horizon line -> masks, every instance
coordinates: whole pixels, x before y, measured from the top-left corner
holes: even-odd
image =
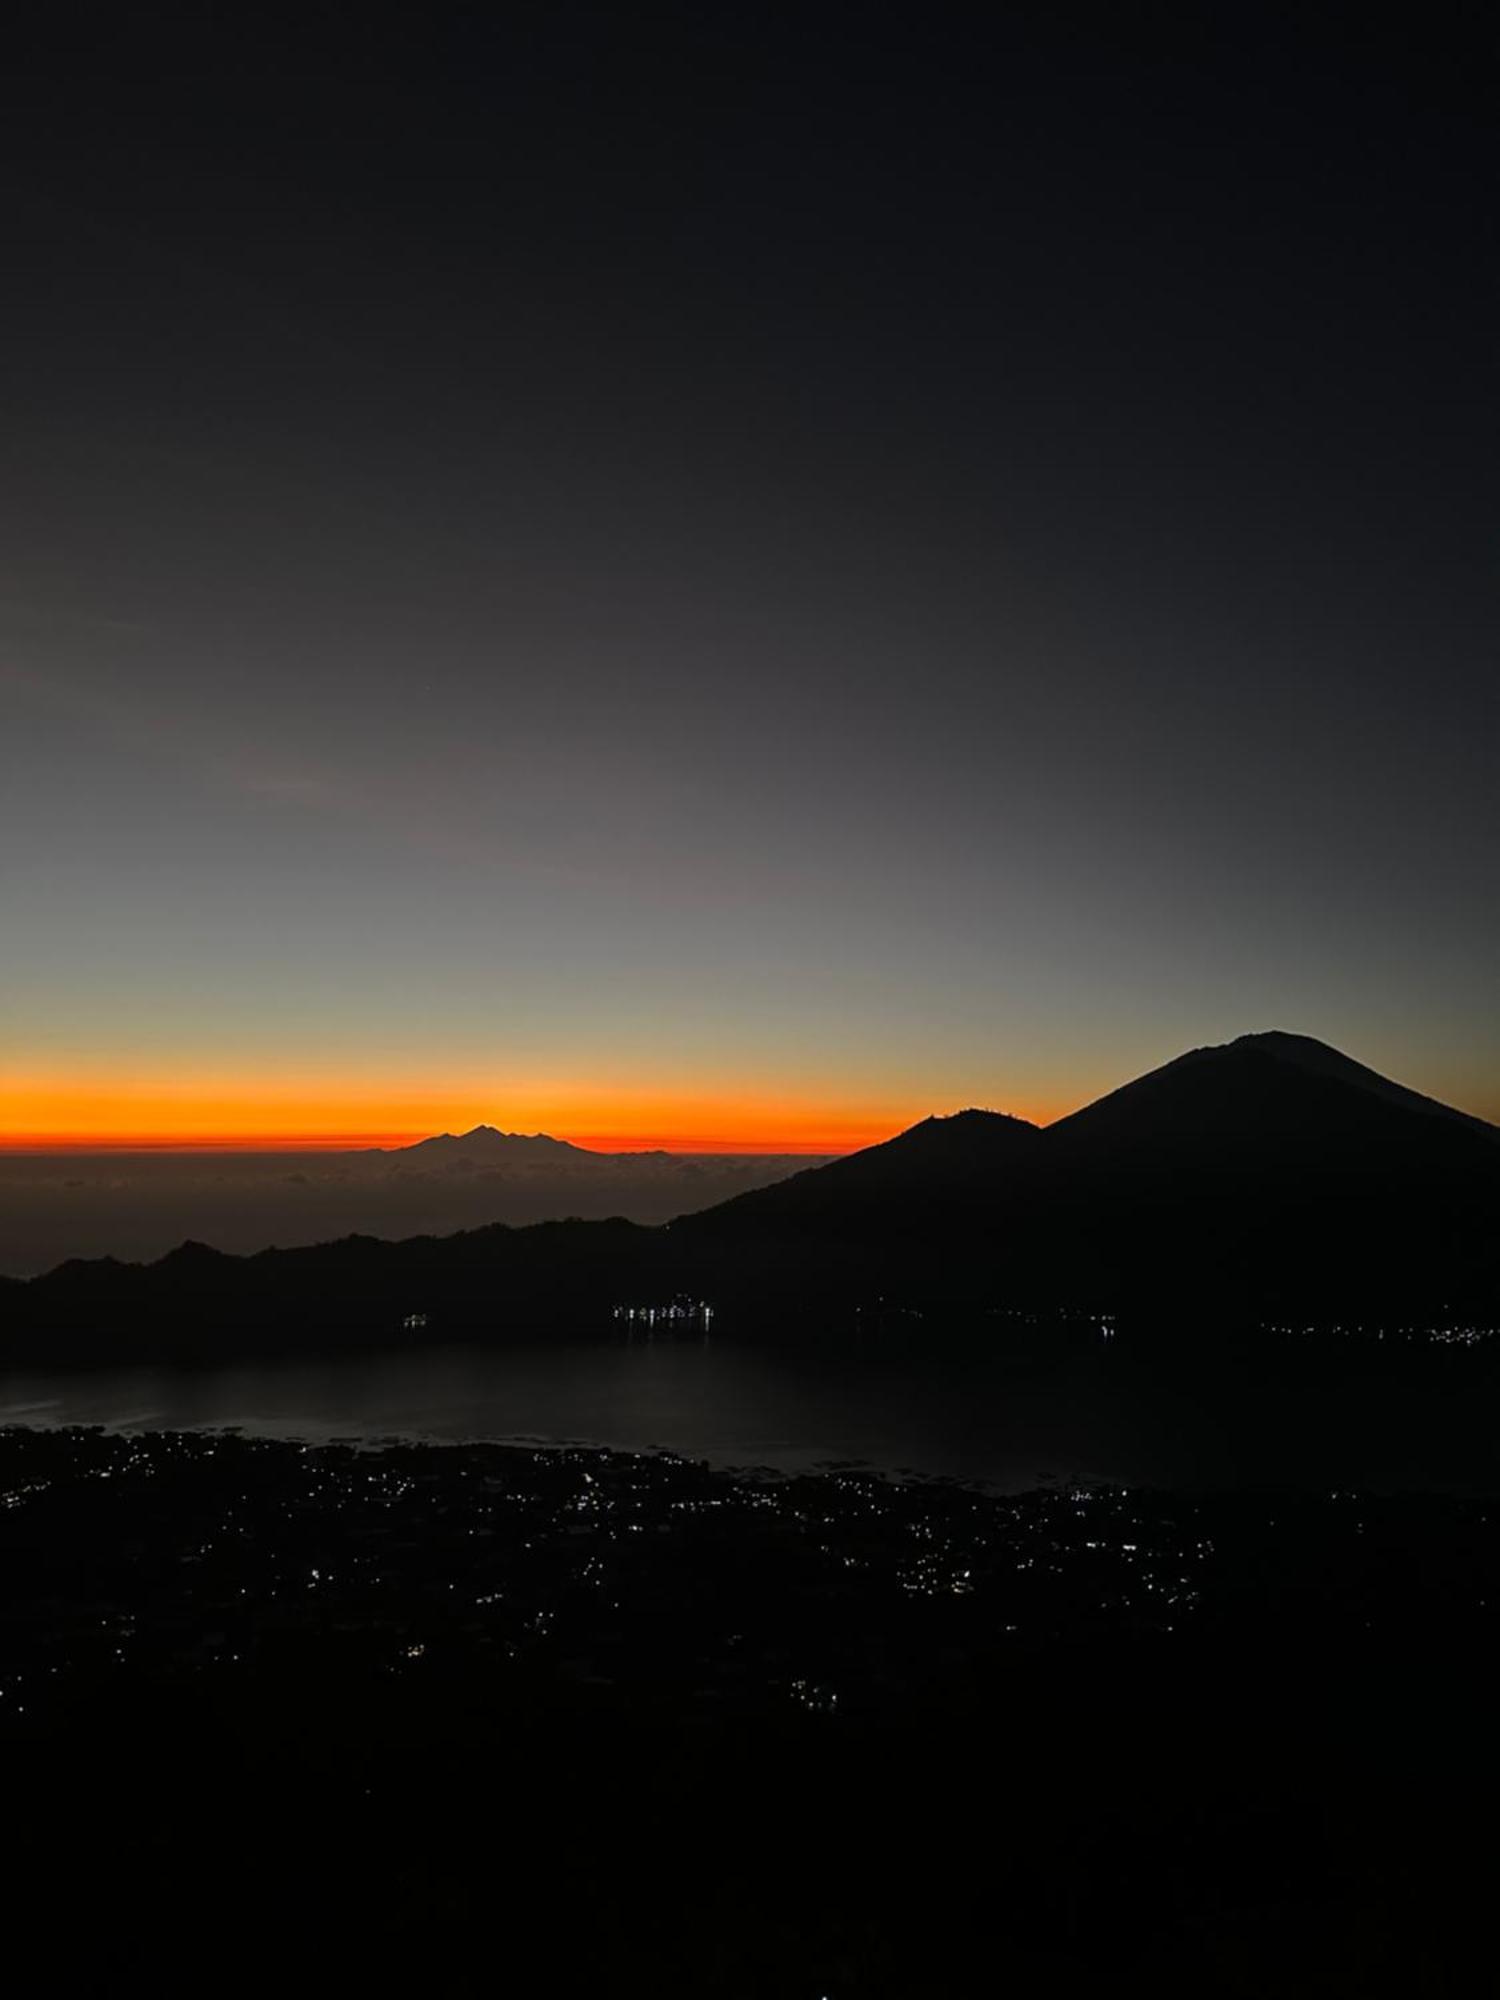
[[[95,1138],[46,1134],[0,1135],[0,1155],[206,1154],[210,1155],[296,1153],[399,1152],[442,1137],[462,1137],[467,1135],[417,1130],[404,1133],[350,1134],[272,1134],[148,1136],[126,1134]],[[550,1138],[598,1156],[634,1156],[661,1151],[679,1156],[718,1154],[763,1157],[841,1156],[896,1134],[882,1129],[879,1136],[851,1143],[847,1137],[818,1140],[790,1138],[772,1143],[765,1140],[688,1135],[587,1135],[575,1138],[563,1133],[504,1134],[511,1137]]]

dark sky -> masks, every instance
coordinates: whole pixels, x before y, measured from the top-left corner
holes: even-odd
[[[1325,36],[1306,10],[1081,13],[578,8],[289,16],[118,13],[109,35],[54,7],[22,20],[0,79],[5,296],[0,464],[0,1057],[11,1132],[412,1130],[485,1118],[591,1135],[825,1141],[968,1101],[1053,1113],[1186,1046],[1272,1025],[1318,1034],[1418,1085],[1500,1118],[1494,41],[1479,9],[1469,34],[1358,19]]]

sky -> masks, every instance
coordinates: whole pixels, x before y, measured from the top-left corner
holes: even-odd
[[[56,9],[24,18],[0,81],[0,1052],[0,1143],[385,1143],[483,1122],[597,1144],[838,1150],[970,1103],[1047,1120],[1189,1047],[1272,1026],[1318,1036],[1416,1087],[1500,1120],[1494,42],[1363,22],[1326,37],[1308,9],[1173,24],[1063,11],[551,8],[122,16],[102,41]]]

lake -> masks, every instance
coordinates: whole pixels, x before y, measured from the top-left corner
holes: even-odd
[[[92,1373],[0,1373],[0,1423],[151,1429],[241,1428],[248,1434],[311,1439],[400,1437],[584,1443],[628,1450],[668,1449],[719,1465],[797,1470],[852,1460],[884,1472],[953,1477],[1012,1491],[1069,1479],[1138,1485],[1213,1486],[1268,1483],[1393,1489],[1493,1490],[1497,1483],[1493,1389],[1465,1358],[1439,1354],[1416,1371],[1368,1368],[1356,1356],[1338,1370],[1202,1371],[1178,1364],[1169,1378],[1118,1343],[1069,1344],[1048,1362],[987,1355],[800,1353],[715,1341],[436,1349],[402,1355],[246,1365],[191,1372],[141,1368]]]

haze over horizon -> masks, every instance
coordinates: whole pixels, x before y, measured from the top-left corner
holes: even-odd
[[[0,479],[0,1146],[389,1144],[487,1121],[616,1149],[843,1152],[967,1103],[1047,1122],[1187,1049],[1278,1025],[1317,1037],[1421,1091],[1500,1123],[1500,825],[1493,563],[1496,398],[1488,60],[1454,40],[1252,21],[1080,30],[1041,11],[820,37],[815,16],[644,18],[565,7],[548,16],[269,21],[123,20],[90,41],[38,17],[17,33],[0,87],[1,240],[10,273]]]

